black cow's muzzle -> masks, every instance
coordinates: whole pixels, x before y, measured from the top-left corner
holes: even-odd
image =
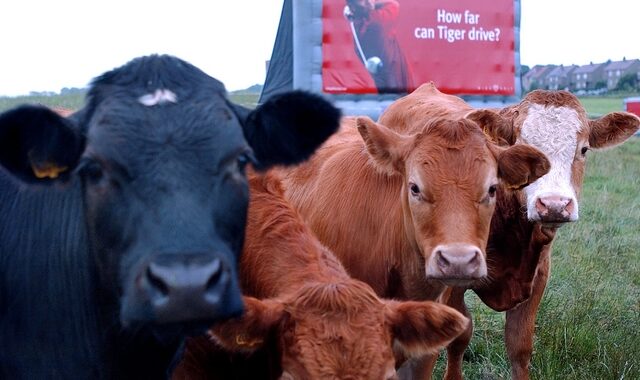
[[[140,306],[147,311],[142,319],[161,325],[200,322],[210,322],[239,315],[243,308],[240,291],[231,268],[219,257],[209,254],[162,254],[156,256],[140,269],[135,279],[132,303],[139,305],[130,309],[134,311],[133,319],[142,322],[135,315],[135,309],[140,310]],[[127,313],[126,303],[123,312]]]

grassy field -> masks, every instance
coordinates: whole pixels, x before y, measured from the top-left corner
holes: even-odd
[[[30,96],[8,97],[0,97],[0,112],[7,110],[21,104],[40,104],[52,107],[62,107],[74,110],[76,110],[82,107],[84,100],[84,94],[77,93],[79,94],[68,95],[46,96]]]
[[[50,106],[54,106],[63,107],[71,109],[79,109],[83,103],[83,95],[79,94],[72,95],[44,96],[38,97],[34,96],[14,97],[0,97],[0,112],[20,104],[27,103],[38,103]],[[579,98],[590,116],[599,116],[612,111],[622,111],[624,106],[622,95],[615,97],[587,97]],[[239,92],[237,93],[230,93],[230,98],[235,102],[250,107],[256,107],[259,95]]]
[[[531,374],[533,379],[548,380],[556,379],[569,380],[640,379],[640,137],[633,137],[627,143],[612,150],[601,152],[590,152],[581,203],[581,217],[577,223],[562,227],[554,244],[551,277],[537,317],[537,328]],[[467,301],[471,308],[475,325],[475,330],[471,345],[465,356],[464,374],[467,379],[510,379],[510,369],[503,342],[504,313],[496,313],[485,307],[473,293],[468,292]],[[434,379],[442,378],[444,361],[441,356]]]
[[[594,116],[599,116],[607,113],[613,111],[620,111],[624,110],[624,106],[623,101],[624,97],[618,96],[614,97],[583,97],[579,99],[587,111],[589,115]]]
[[[84,100],[84,94],[74,94],[70,95],[44,96],[0,97],[0,112],[4,111],[21,104],[42,104],[51,107],[62,107],[74,110],[76,110],[82,107]],[[236,103],[252,108],[257,105],[258,98],[258,94],[236,93],[230,93],[230,99]]]
[[[640,379],[640,137],[633,137],[621,147],[603,152],[590,152],[581,204],[581,218],[579,222],[562,227],[555,242],[550,281],[537,318],[537,329],[532,367],[532,378],[543,380],[625,380]],[[466,297],[473,314],[475,330],[471,345],[465,356],[464,377],[473,380],[508,379],[510,370],[503,343],[504,314],[490,311],[470,291]],[[69,96],[10,98],[0,98],[0,111],[25,102],[78,109],[81,105],[81,97]],[[622,98],[583,98],[583,103],[590,114],[596,115],[622,110]],[[257,95],[231,95],[233,100],[251,107],[256,105]],[[434,378],[442,378],[444,361],[441,357]]]

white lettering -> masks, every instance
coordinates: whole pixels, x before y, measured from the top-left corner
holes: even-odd
[[[446,26],[442,25],[438,25],[437,27],[439,31],[439,39],[445,39],[447,42],[452,43],[459,40],[464,40],[465,36],[466,30],[460,29],[451,29]]]
[[[437,12],[437,20],[438,22],[449,23],[461,23],[462,18],[462,14],[460,13],[454,13],[446,12],[446,11],[442,9],[438,9]]]
[[[420,39],[435,39],[435,30],[432,28],[417,27],[416,29],[415,27],[414,34],[415,38]]]
[[[480,15],[478,14],[474,14],[470,12],[468,11],[470,10],[465,10],[464,15],[465,23],[468,24],[478,24]]]

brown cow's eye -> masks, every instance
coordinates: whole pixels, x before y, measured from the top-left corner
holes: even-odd
[[[409,183],[411,194],[415,197],[416,197],[420,195],[420,188],[414,183]]]
[[[488,193],[491,198],[495,197],[497,189],[497,185],[491,185],[489,188]]]
[[[583,156],[586,155],[586,154],[589,149],[589,147],[585,146],[586,147],[582,147],[581,152],[581,153]]]

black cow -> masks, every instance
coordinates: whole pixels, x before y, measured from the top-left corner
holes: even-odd
[[[249,192],[243,166],[248,163],[263,169],[275,164],[292,164],[305,159],[339,126],[340,111],[317,95],[296,91],[278,95],[252,111],[230,103],[222,84],[186,62],[170,56],[140,57],[93,80],[84,109],[66,119],[43,107],[23,106],[0,115],[0,379],[35,379],[164,378],[168,373],[186,334],[198,333],[218,320],[241,314],[243,307],[235,269],[243,241]]]

